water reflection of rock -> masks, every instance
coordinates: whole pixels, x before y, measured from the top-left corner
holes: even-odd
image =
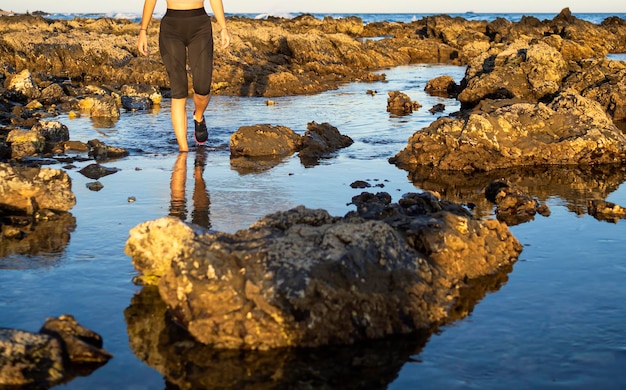
[[[173,322],[155,286],[146,286],[134,296],[124,313],[131,347],[137,357],[161,373],[168,384],[180,389],[223,389],[227,388],[284,389],[312,388],[317,389],[345,388],[354,389],[385,389],[397,376],[402,366],[411,360],[411,356],[419,354],[437,328],[411,335],[391,338],[349,346],[340,346],[311,349],[277,349],[266,351],[217,350],[197,342],[184,329]],[[506,266],[495,274],[469,281],[461,290],[460,296],[451,308],[447,323],[462,319],[471,313],[476,304],[489,293],[498,291],[507,281],[513,266]]]
[[[46,220],[34,221],[30,218],[24,218],[24,224],[3,226],[3,230],[12,229],[17,237],[8,237],[6,233],[0,236],[0,269],[25,269],[44,268],[54,265],[59,259],[58,254],[64,251],[70,240],[70,234],[76,228],[76,219],[70,212],[61,212],[52,215]],[[17,255],[40,256],[34,261],[25,263],[23,259],[8,256]]]
[[[408,177],[414,185],[424,190],[434,191],[440,194],[444,199],[465,204],[475,205],[474,213],[479,216],[485,216],[492,213],[493,204],[485,198],[484,189],[490,182],[503,178],[525,192],[536,197],[542,202],[554,197],[558,197],[565,201],[568,209],[578,215],[587,214],[587,200],[596,199],[604,199],[621,185],[626,179],[626,169],[619,166],[602,165],[598,166],[560,166],[518,167],[485,172],[477,172],[471,173],[459,171],[445,171],[423,166],[403,168],[408,171]]]

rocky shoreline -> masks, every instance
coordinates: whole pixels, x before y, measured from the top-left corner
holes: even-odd
[[[204,230],[171,217],[143,223],[131,231],[126,249],[140,275],[140,283],[156,285],[173,321],[182,324],[195,340],[214,348],[257,350],[349,344],[427,330],[449,320],[464,288],[473,286],[475,280],[511,267],[523,249],[506,227],[531,220],[535,214],[549,215],[549,210],[524,188],[515,186],[518,170],[557,170],[559,166],[578,167],[585,182],[592,183],[598,171],[611,178],[611,168],[621,169],[626,161],[626,139],[620,127],[626,120],[626,63],[605,58],[608,53],[626,53],[626,21],[614,16],[597,25],[574,18],[567,8],[551,21],[525,17],[515,24],[499,18],[491,23],[439,15],[408,23],[364,23],[358,17],[320,20],[306,14],[293,19],[228,19],[234,45],[227,51],[216,51],[213,92],[224,95],[271,97],[319,93],[349,82],[384,80],[383,69],[405,64],[444,63],[468,66],[464,78],[458,82],[446,76],[428,82],[427,93],[458,98],[462,110],[440,118],[414,134],[389,162],[408,171],[414,182],[427,189],[429,180],[475,180],[478,191],[450,195],[455,201],[445,200],[435,191],[407,195],[393,204],[388,193],[364,193],[351,200],[358,210],[340,218],[301,207],[266,216],[248,229],[232,235]],[[110,174],[98,162],[129,155],[123,146],[106,145],[96,139],[84,144],[72,141],[67,127],[53,119],[61,112],[117,119],[123,111],[146,110],[168,97],[167,78],[157,51],[158,20],[153,21],[149,29],[153,51],[147,59],[139,56],[135,49],[137,25],[126,20],[102,19],[49,20],[41,15],[0,16],[0,196],[1,248],[49,235],[35,235],[38,226],[53,225],[65,240],[75,224],[69,213],[75,202],[68,176],[63,170],[41,167],[41,159],[69,162],[66,151],[77,150],[93,161],[88,177]],[[234,167],[259,169],[258,161],[298,153],[303,162],[315,160],[341,148],[349,148],[352,141],[331,124],[311,122],[304,137],[282,126],[257,125],[239,129],[231,138],[230,152]],[[589,204],[588,213],[609,222],[626,217],[623,207],[599,199]],[[389,92],[387,111],[406,116],[421,107],[399,91]],[[470,211],[476,193],[495,206],[497,220],[485,218]]]

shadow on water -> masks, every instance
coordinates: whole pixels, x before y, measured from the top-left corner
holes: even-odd
[[[187,389],[191,388],[214,389],[222,388],[289,389],[313,388],[384,389],[396,379],[401,368],[408,362],[417,363],[411,356],[419,354],[437,328],[429,329],[419,333],[395,337],[348,346],[336,346],[313,349],[280,349],[264,351],[217,350],[197,342],[182,328],[171,319],[165,303],[161,300],[157,287],[146,286],[135,295],[124,312],[131,348],[137,357],[163,375],[169,389]],[[450,308],[449,322],[457,321],[469,315],[477,303],[489,293],[499,290],[507,281],[513,267],[506,267],[496,274],[469,281],[461,290],[460,298]]]
[[[408,178],[416,186],[422,189],[437,192],[445,199],[460,203],[475,205],[474,213],[479,217],[489,216],[494,205],[485,198],[484,189],[490,182],[500,179],[506,179],[518,188],[544,202],[550,198],[555,197],[562,199],[569,210],[578,215],[586,214],[587,201],[595,199],[604,200],[626,180],[626,168],[622,166],[606,166],[582,166],[568,167],[562,166],[520,167],[482,172],[443,171],[435,168],[422,166],[418,167],[401,167],[408,171]]]

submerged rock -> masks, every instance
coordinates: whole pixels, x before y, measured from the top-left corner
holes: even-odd
[[[334,344],[352,344],[358,341],[414,332],[444,321],[461,285],[473,278],[492,273],[516,260],[522,248],[504,225],[494,220],[478,221],[462,207],[438,200],[428,194],[410,194],[397,204],[391,204],[389,194],[364,194],[354,199],[358,210],[343,217],[332,217],[325,211],[300,207],[266,216],[248,229],[232,234],[194,230],[176,218],[168,217],[141,224],[131,230],[125,249],[145,281],[157,278],[160,294],[176,318],[198,341],[217,348],[262,350],[283,347],[315,347]]]

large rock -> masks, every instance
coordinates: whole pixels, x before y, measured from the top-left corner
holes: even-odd
[[[268,124],[259,124],[251,126],[243,126],[230,136],[230,151],[232,157],[248,157],[271,156],[284,156],[292,154],[302,147],[302,137],[289,128],[284,126],[276,126]]]
[[[466,75],[461,84],[466,86],[457,97],[464,107],[472,107],[482,100],[488,98],[515,98],[535,102],[558,91],[564,78],[568,73],[567,63],[556,49],[541,42],[530,45],[523,41],[519,41],[510,45],[504,50],[496,55],[485,53],[471,61],[466,71]]]
[[[0,388],[29,388],[38,389],[49,388],[64,382],[70,381],[77,375],[87,375],[110,360],[113,356],[102,348],[102,339],[100,335],[82,326],[70,315],[62,315],[55,318],[48,318],[38,334],[16,329],[0,328]]]
[[[4,163],[0,163],[0,209],[6,209],[30,215],[34,214],[37,210],[48,209],[62,211],[68,211],[75,205],[76,199],[71,188],[71,180],[65,171],[55,169],[31,167],[17,167]]]
[[[430,166],[445,170],[490,170],[515,166],[599,164],[620,164],[626,161],[626,137],[613,123],[600,104],[570,91],[562,93],[549,104],[524,102],[517,100],[485,100],[474,110],[458,116],[439,119],[426,128],[413,134],[410,138],[406,147],[390,160],[394,163],[408,167],[419,165]]]
[[[444,321],[458,293],[456,286],[479,276],[492,273],[516,260],[522,247],[504,225],[494,220],[478,221],[462,207],[436,199],[428,194],[410,194],[397,204],[392,204],[389,194],[377,194],[364,194],[352,200],[358,209],[343,218],[331,216],[323,210],[312,210],[301,207],[267,216],[245,230],[232,234],[196,231],[176,218],[170,217],[144,223],[131,230],[125,250],[146,281],[160,276],[158,283],[160,294],[175,316],[198,341],[218,348],[235,349],[266,349],[282,347],[314,347],[331,344],[350,344],[367,339],[377,339],[396,334],[408,334]]]

